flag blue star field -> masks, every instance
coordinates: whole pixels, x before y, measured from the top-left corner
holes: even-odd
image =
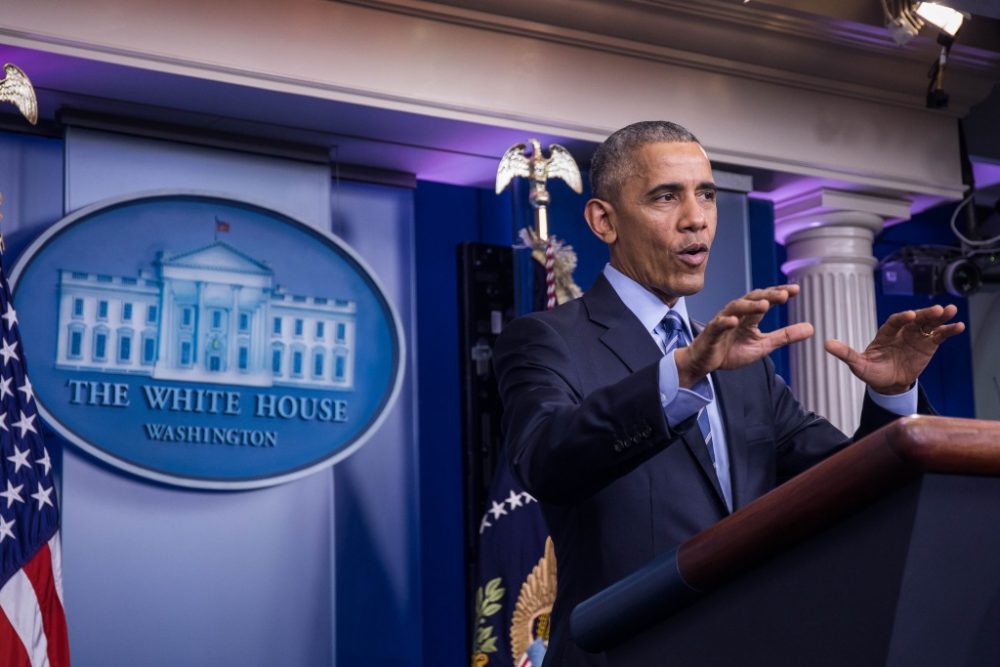
[[[59,515],[50,455],[43,440],[33,389],[27,374],[16,312],[13,306],[7,280],[0,263],[0,667],[63,667],[69,665],[68,639],[62,599]]]
[[[492,483],[486,509],[480,524],[478,579],[474,612],[473,667],[501,665],[505,667],[540,667],[549,635],[549,619],[556,592],[556,563],[551,539],[536,500],[523,489],[511,473],[505,460],[500,460]]]

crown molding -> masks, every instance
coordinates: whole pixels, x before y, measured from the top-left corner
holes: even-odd
[[[763,32],[771,38],[777,35],[865,51],[896,59],[914,60],[926,65],[927,56],[936,54],[938,50],[935,40],[921,34],[905,46],[896,45],[886,27],[833,19],[819,20],[818,15],[808,15],[765,6],[760,3],[746,4],[732,0],[700,0],[696,3],[673,0],[624,0],[632,4],[653,6],[671,14],[685,13],[695,17],[729,22],[744,32],[749,27]],[[1000,66],[1000,51],[989,51],[965,45],[959,40],[952,48],[950,60],[972,69],[995,70]]]
[[[700,0],[696,3],[679,0],[551,0],[543,4],[527,0],[327,0],[424,19],[542,40],[683,67],[703,70],[791,87],[914,109],[924,109],[928,67],[938,55],[932,40],[920,36],[904,47],[896,46],[884,28],[843,21],[822,21],[789,12],[724,0]],[[948,110],[936,112],[960,117],[987,96],[1000,75],[1000,53],[954,45],[945,81],[952,101]]]

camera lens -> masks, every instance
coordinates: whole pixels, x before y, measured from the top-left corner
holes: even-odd
[[[946,291],[953,295],[963,297],[975,293],[982,286],[982,276],[978,266],[968,259],[961,259],[950,263],[946,266],[943,278]]]

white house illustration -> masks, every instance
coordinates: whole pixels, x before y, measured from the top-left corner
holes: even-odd
[[[137,278],[64,270],[59,270],[59,298],[57,367],[72,370],[145,374],[160,379],[253,386],[283,385],[333,389],[353,389],[356,311],[356,301],[291,295],[275,285],[272,268],[225,243],[217,241],[205,247],[178,255],[159,254],[149,270],[140,271]]]

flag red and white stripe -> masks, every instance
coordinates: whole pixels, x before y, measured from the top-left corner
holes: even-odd
[[[59,667],[69,665],[67,630],[63,608],[61,578],[61,553],[58,533],[39,550],[27,565],[12,576],[0,591],[0,664],[4,667]]]
[[[28,377],[18,323],[7,281],[0,262],[0,667],[65,667],[70,664],[66,623],[63,603],[58,501],[51,457],[43,439],[33,387]]]

